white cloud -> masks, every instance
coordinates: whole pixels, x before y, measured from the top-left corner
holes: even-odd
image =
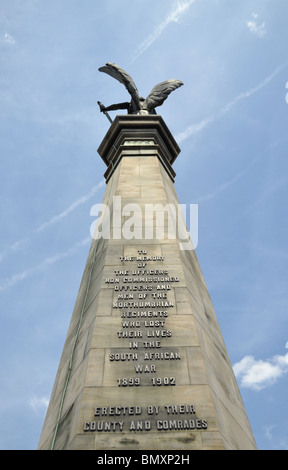
[[[267,32],[266,30],[266,26],[265,22],[263,22],[260,24],[258,24],[258,14],[254,13],[252,13],[252,19],[246,21],[246,24],[250,32],[251,32],[261,38],[265,36]]]
[[[36,414],[45,414],[49,403],[49,399],[46,397],[38,397],[34,395],[33,395],[29,401],[29,405]]]
[[[245,92],[242,92],[226,105],[221,108],[218,112],[212,114],[208,117],[199,122],[188,127],[182,132],[175,136],[176,142],[180,143],[188,138],[192,135],[194,135],[200,132],[206,128],[211,124],[228,113],[238,102],[242,100],[250,97],[258,92],[272,81],[287,64],[286,62],[275,69],[271,74],[255,87]]]
[[[12,45],[16,44],[16,42],[14,38],[8,33],[7,32],[3,34],[2,35],[2,42],[8,45]]]
[[[248,28],[251,32],[256,34],[259,37],[264,37],[266,34],[266,29],[264,21],[261,25],[256,25],[258,24],[254,21],[247,21],[246,23]]]
[[[139,45],[134,58],[132,62],[133,62],[141,56],[155,41],[163,32],[170,23],[174,22],[178,23],[182,18],[192,4],[196,2],[196,0],[189,0],[187,1],[178,1],[174,3],[171,10],[163,21],[157,25],[152,34],[146,37],[146,39]]]
[[[265,436],[267,439],[272,440],[273,436],[273,432],[272,431],[277,427],[274,425],[270,425],[268,426],[264,426]]]
[[[266,360],[257,360],[252,356],[246,356],[240,361],[233,366],[233,368],[236,378],[239,380],[242,387],[249,388],[257,391],[272,385],[284,375],[288,372],[288,353],[284,355],[278,355]]]

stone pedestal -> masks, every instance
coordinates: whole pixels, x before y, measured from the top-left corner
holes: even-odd
[[[173,184],[175,175],[172,165],[180,150],[161,116],[117,116],[97,151],[108,167],[105,175],[107,186],[103,201],[103,210],[95,227],[95,231],[63,351],[38,449],[168,450],[257,449],[209,295],[195,252],[184,248],[177,229],[180,215],[172,210],[179,204]]]

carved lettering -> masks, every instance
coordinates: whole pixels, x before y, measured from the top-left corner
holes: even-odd
[[[169,318],[174,312],[174,291],[175,283],[181,282],[177,276],[170,276],[168,270],[153,264],[164,262],[164,256],[152,256],[145,250],[140,249],[132,256],[120,256],[120,263],[128,262],[131,268],[125,269],[115,269],[104,280],[104,284],[108,287],[112,287],[115,294],[112,302],[113,316],[119,312],[119,327],[115,333],[117,338],[123,340],[123,346],[110,350],[107,359],[119,374],[115,384],[122,389],[147,386],[154,387],[157,397],[157,389],[166,387],[177,386],[177,366],[176,362],[181,360],[180,349],[168,346],[173,333],[169,327]],[[153,429],[160,432],[188,430],[204,430],[208,427],[207,420],[196,417],[196,411],[193,404],[149,404],[145,406],[122,406],[118,405],[97,407],[94,410],[94,420],[85,422],[83,428],[84,432],[120,433],[124,430],[134,432],[148,432]],[[168,370],[175,368],[175,376],[165,376],[161,371],[162,361],[172,361]],[[126,370],[127,376],[121,376],[121,370]],[[129,367],[132,375],[128,376]]]

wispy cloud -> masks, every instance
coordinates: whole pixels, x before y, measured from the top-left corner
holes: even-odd
[[[285,175],[275,180],[269,181],[265,186],[262,191],[253,202],[251,202],[250,206],[244,211],[243,212],[241,217],[245,216],[250,213],[254,211],[256,207],[266,202],[265,201],[273,194],[277,191],[284,186],[287,186],[287,176]],[[255,253],[260,248],[255,248]]]
[[[284,63],[276,68],[272,73],[256,86],[245,92],[243,92],[238,95],[231,101],[226,105],[221,108],[218,112],[212,114],[198,123],[192,125],[188,127],[182,132],[178,134],[175,138],[178,143],[182,142],[191,136],[196,134],[202,131],[218,119],[224,116],[230,112],[232,108],[238,104],[241,101],[250,97],[260,91],[272,81],[282,70],[288,63]]]
[[[19,240],[15,242],[9,247],[0,254],[0,263],[10,254],[20,249],[32,239],[33,235],[38,234],[42,232],[61,220],[65,218],[77,208],[81,205],[85,203],[93,197],[95,193],[105,185],[105,181],[103,180],[95,186],[86,194],[82,196],[74,202],[62,212],[52,217],[48,220],[40,225],[40,226],[33,230],[29,237]]]
[[[232,178],[228,181],[218,186],[214,191],[210,192],[205,195],[198,198],[195,202],[196,203],[200,203],[212,199],[233,185],[239,180],[246,175],[252,165],[259,159],[259,157],[255,157],[247,166],[245,169],[237,173],[237,175]]]
[[[258,16],[260,16],[256,13],[252,13],[252,19],[246,21],[246,24],[250,32],[261,38],[262,38],[266,35],[267,31],[266,30],[266,26],[265,22],[262,22],[260,25],[258,21]]]
[[[12,46],[16,44],[16,41],[14,37],[9,33],[7,32],[11,29],[11,25],[4,11],[0,11],[0,31],[1,29],[0,36],[0,46]]]
[[[152,33],[148,36],[145,39],[138,47],[134,58],[132,62],[133,62],[141,56],[160,36],[162,34],[169,24],[174,22],[178,23],[183,17],[188,10],[191,5],[198,0],[189,0],[187,1],[178,1],[174,3],[171,10],[162,22],[158,24]]]
[[[49,403],[49,399],[46,397],[38,397],[34,395],[30,398],[29,403],[29,405],[35,413],[35,414],[39,414],[43,415],[45,414]]]
[[[37,228],[35,230],[36,233],[38,233],[49,227],[53,225],[57,222],[66,217],[78,207],[83,204],[90,200],[97,191],[104,186],[105,182],[103,180],[91,189],[87,194],[82,196],[74,202],[67,208],[59,214],[52,217],[47,221],[42,224]]]
[[[273,384],[288,372],[288,352],[284,355],[276,355],[270,359],[264,360],[257,360],[252,356],[246,356],[240,361],[233,366],[233,369],[236,377],[240,382],[240,386],[257,391],[261,390]],[[287,348],[287,342],[286,344],[286,350]]]
[[[272,431],[277,427],[274,425],[270,425],[268,426],[264,426],[265,436],[267,439],[271,440],[273,437],[273,433]]]
[[[16,44],[16,40],[8,33],[6,32],[1,35],[1,40],[0,40],[3,43],[1,44],[12,45]]]
[[[91,237],[88,237],[77,243],[70,248],[66,251],[57,253],[56,254],[46,258],[39,264],[31,268],[29,268],[6,279],[2,280],[0,284],[0,292],[5,291],[19,282],[36,273],[37,272],[41,271],[51,265],[58,261],[73,255],[81,248],[91,243]]]

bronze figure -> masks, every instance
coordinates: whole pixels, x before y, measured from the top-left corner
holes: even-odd
[[[129,102],[120,103],[105,107],[102,103],[98,102],[101,112],[108,113],[106,111],[122,109],[127,109],[128,114],[137,114],[139,115],[156,114],[155,107],[161,106],[171,92],[183,85],[184,84],[180,80],[172,79],[162,82],[155,86],[145,100],[142,96],[140,96],[137,88],[133,80],[129,74],[117,65],[112,63],[108,63],[99,69],[99,71],[104,72],[116,79],[125,86],[131,97],[131,101]]]

